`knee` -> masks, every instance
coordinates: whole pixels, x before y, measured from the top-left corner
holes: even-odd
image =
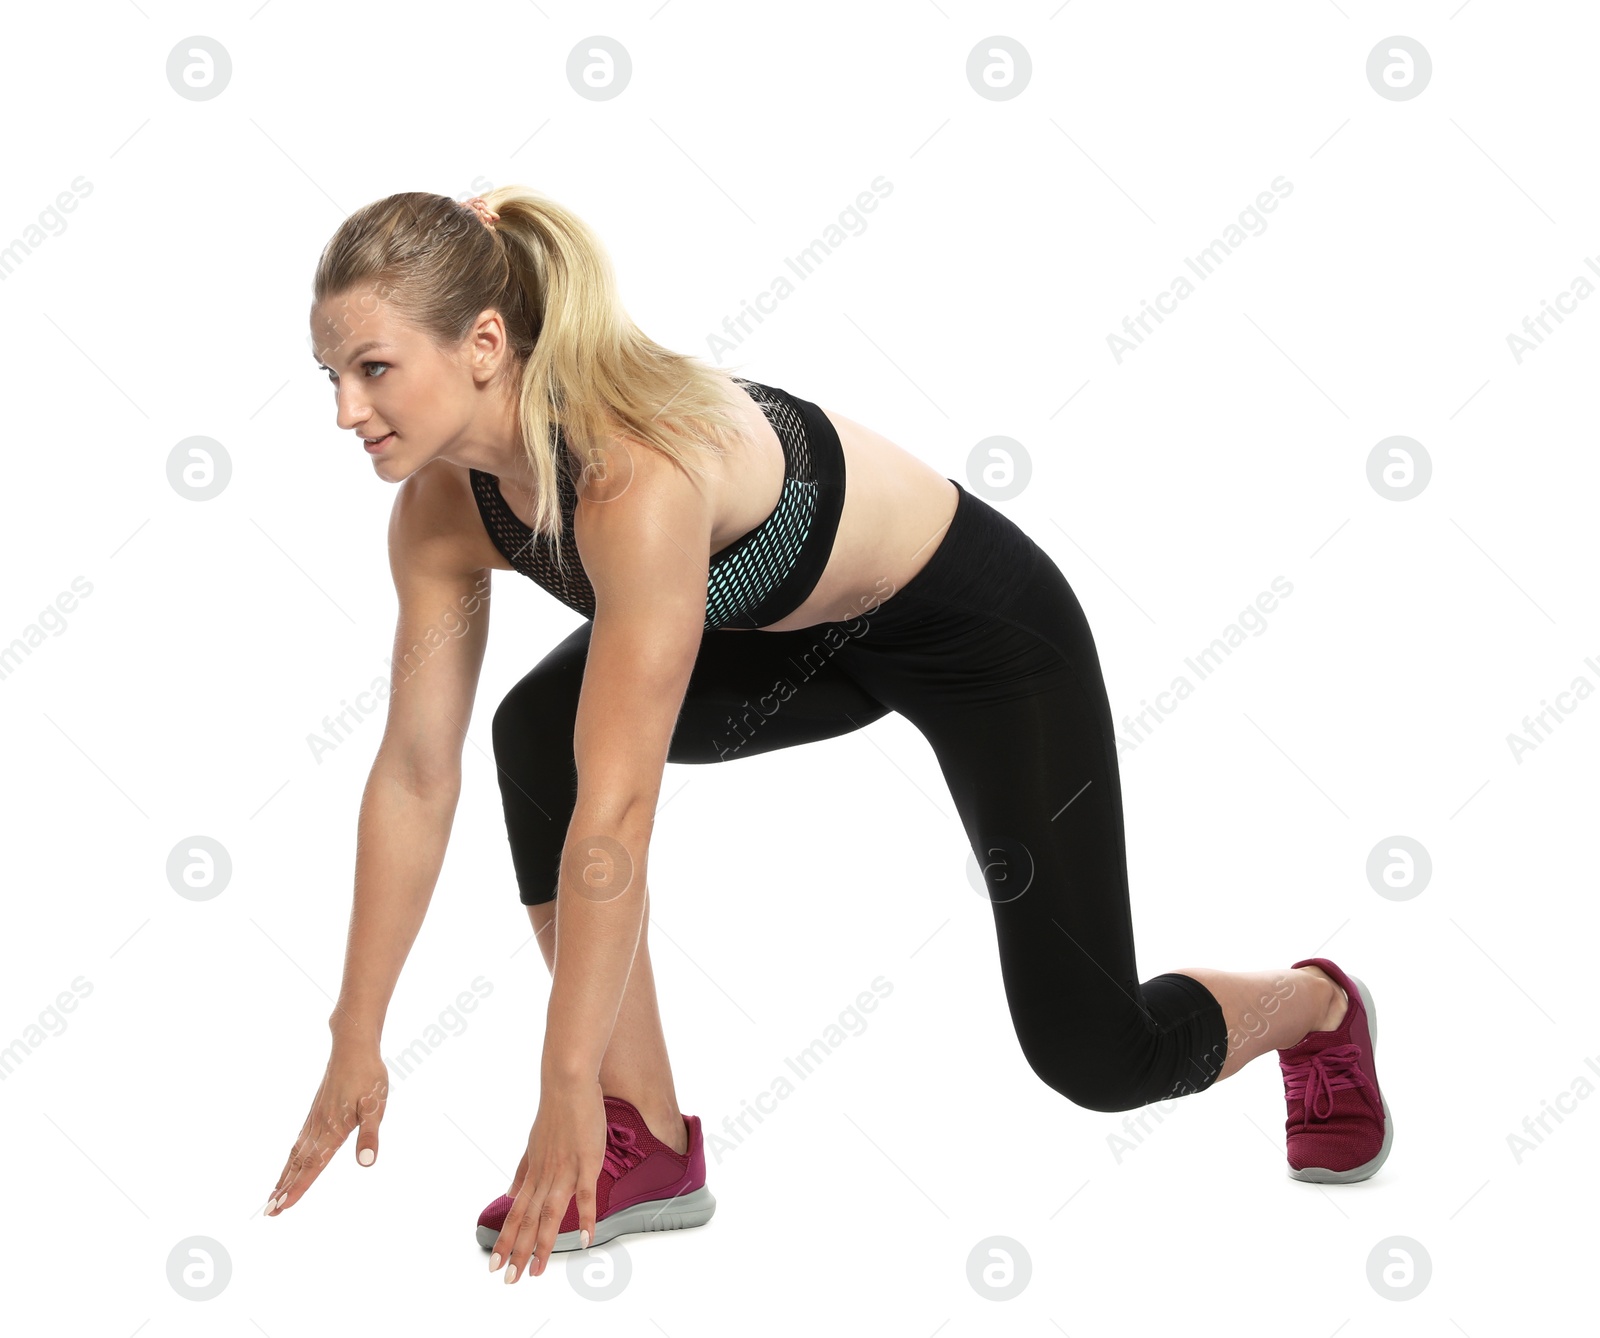
[[[540,691],[537,685],[524,680],[509,691],[496,708],[491,721],[492,745],[497,764],[507,768],[518,756],[531,756],[547,759],[553,754],[559,756],[564,751],[570,756],[575,719],[562,720],[563,715],[553,694]]]
[[[506,693],[494,711],[491,722],[491,732],[495,753],[500,754],[516,735],[520,734],[529,722],[528,693],[519,683]]]
[[[1035,1072],[1052,1088],[1076,1105],[1088,1110],[1109,1113],[1129,1111],[1148,1104],[1150,1099],[1137,1092],[1129,1083],[1116,1076],[1099,1073],[1073,1073],[1065,1076],[1057,1070],[1043,1071],[1035,1067]]]
[[[1024,1053],[1030,1067],[1046,1085],[1084,1109],[1108,1113],[1127,1112],[1162,1098],[1145,1092],[1139,1055],[1130,1051],[1090,1044],[1075,1046],[1061,1044],[1059,1039],[1047,1046],[1024,1046]]]

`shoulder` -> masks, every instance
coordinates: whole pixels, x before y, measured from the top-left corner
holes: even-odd
[[[391,565],[427,571],[439,575],[461,575],[483,567],[481,546],[473,542],[482,527],[468,469],[438,458],[401,481],[394,501],[388,531]]]
[[[663,599],[698,607],[703,614],[715,498],[697,472],[649,446],[618,435],[582,453],[573,536],[598,602],[615,606]]]

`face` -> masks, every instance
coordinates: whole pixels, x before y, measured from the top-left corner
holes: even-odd
[[[504,357],[503,327],[497,313],[489,312],[458,349],[440,349],[428,334],[406,323],[371,287],[328,298],[311,310],[311,331],[316,360],[334,387],[337,426],[352,433],[351,447],[366,450],[379,477],[397,483],[435,459],[465,452],[475,464],[493,452],[500,413],[497,397],[486,394]]]

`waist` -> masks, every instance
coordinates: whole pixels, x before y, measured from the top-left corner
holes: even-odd
[[[795,448],[810,457],[791,470],[775,513],[750,537],[751,542],[727,562],[713,564],[708,584],[707,627],[759,628],[782,620],[801,606],[817,586],[831,556],[844,503],[846,482],[843,446],[831,422],[817,405],[775,387],[763,387],[799,418],[801,429]],[[762,591],[752,602],[751,590]],[[794,475],[809,472],[809,478]]]

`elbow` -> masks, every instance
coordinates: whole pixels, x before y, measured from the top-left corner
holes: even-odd
[[[619,834],[624,832],[635,833],[642,827],[647,830],[653,823],[659,791],[633,788],[608,787],[604,790],[586,787],[580,782],[577,792],[571,831],[576,835],[585,832]]]
[[[643,894],[648,858],[649,840],[654,819],[655,796],[616,794],[589,796],[580,793],[566,838],[563,866],[562,886],[575,882],[583,896],[592,901],[612,901],[635,889]]]
[[[462,770],[459,757],[400,752],[394,749],[380,748],[372,770],[383,775],[394,784],[419,799],[452,804],[458,800],[462,784]]]

